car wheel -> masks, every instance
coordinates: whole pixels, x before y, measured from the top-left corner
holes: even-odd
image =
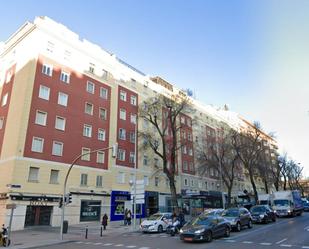
[[[225,228],[225,232],[224,236],[226,237],[230,237],[230,229],[231,228],[227,227]]]
[[[276,222],[276,217],[275,215],[272,219],[273,222]]]
[[[163,228],[162,225],[159,225],[158,228],[158,233],[162,233],[163,232]]]
[[[236,227],[236,231],[239,232],[241,231],[241,224],[238,222],[237,221]]]
[[[248,228],[251,229],[252,227],[252,220],[249,220],[248,224]]]
[[[209,230],[205,235],[205,238],[206,242],[211,242],[212,240],[212,234]]]

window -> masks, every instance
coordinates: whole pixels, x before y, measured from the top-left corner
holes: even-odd
[[[184,145],[182,149],[183,149],[183,154],[187,154],[187,147]]]
[[[99,108],[99,118],[102,120],[106,120],[107,118],[107,113],[106,109],[102,108]]]
[[[119,139],[124,140],[126,140],[126,130],[122,128],[120,128],[119,131]]]
[[[134,152],[130,152],[129,162],[131,163],[135,163],[135,153]]]
[[[193,155],[193,151],[192,148],[189,148],[189,155],[192,156]]]
[[[29,170],[28,181],[31,182],[38,182],[39,168],[35,167],[30,167]]]
[[[3,97],[2,99],[1,106],[5,106],[7,104],[8,94],[7,92]]]
[[[103,164],[105,160],[105,152],[101,151],[98,151],[97,154],[97,163]]]
[[[154,158],[154,166],[158,167],[159,165],[159,159],[158,158]]]
[[[214,172],[213,168],[210,168],[210,176],[214,176]]]
[[[103,185],[103,176],[96,176],[96,187],[102,187]]]
[[[85,105],[85,113],[91,115],[93,115],[93,104],[89,103],[86,102]]]
[[[57,184],[60,182],[58,181],[59,175],[59,170],[51,170],[50,177],[50,184]]]
[[[81,174],[81,178],[80,183],[81,186],[87,186],[88,175],[86,174]]]
[[[154,182],[156,187],[160,186],[159,185],[159,177],[155,177]]]
[[[70,82],[70,74],[66,72],[62,71],[60,76],[60,80],[63,82],[68,83]]]
[[[91,137],[92,135],[92,126],[90,125],[84,124],[83,132],[83,136],[87,137]]]
[[[91,63],[89,63],[89,72],[93,74],[94,74],[95,70],[95,64]]]
[[[49,100],[50,90],[51,89],[45,86],[41,85],[40,84],[39,94],[39,98],[47,100]]]
[[[125,150],[122,149],[118,149],[118,155],[117,156],[119,161],[125,161]]]
[[[126,92],[121,90],[120,93],[120,98],[122,101],[126,101],[127,93]]]
[[[126,110],[124,109],[120,109],[120,114],[119,112],[120,116],[119,118],[123,120],[126,120]]]
[[[98,140],[103,141],[105,141],[106,137],[106,133],[104,129],[98,129]]]
[[[183,164],[183,170],[187,171],[188,169],[188,165],[187,161],[184,161]]]
[[[205,184],[205,188],[207,191],[208,187],[208,182],[206,180]]]
[[[184,124],[185,124],[185,117],[182,116],[181,119],[181,123]]]
[[[58,156],[62,156],[63,150],[63,143],[61,142],[53,141],[52,154],[53,155]]]
[[[194,181],[195,180],[191,179],[191,186],[194,187]]]
[[[148,165],[148,157],[149,156],[145,155],[143,157],[143,165],[146,166]]]
[[[94,94],[95,88],[95,87],[94,83],[93,83],[89,81],[87,81],[86,90],[88,92],[92,94]]]
[[[56,129],[64,131],[65,129],[66,119],[62,117],[56,116],[55,125],[55,127]]]
[[[49,76],[53,76],[52,75],[53,68],[52,65],[44,64],[43,63],[42,73]]]
[[[125,173],[123,172],[118,172],[117,179],[117,183],[121,183],[121,184],[125,183]]]
[[[130,132],[130,141],[131,143],[135,143],[135,132]]]
[[[102,69],[102,73],[101,77],[104,79],[106,79],[108,74],[108,72],[106,70]]]
[[[190,171],[193,172],[194,172],[194,166],[193,162],[190,162],[189,165]]]
[[[89,152],[90,154],[90,149],[88,148],[84,148],[83,146],[82,150],[82,154],[86,154],[87,155],[83,155],[81,158],[81,160],[86,161],[90,161],[90,156]]]
[[[2,129],[4,124],[4,117],[0,117],[0,129]]]
[[[131,105],[132,105],[136,106],[137,104],[137,100],[136,96],[132,95],[131,94],[130,101]]]
[[[106,88],[100,87],[100,97],[104,99],[108,99],[108,90]]]
[[[186,139],[186,135],[185,131],[180,132],[182,133],[182,138],[185,139]]]
[[[188,179],[186,178],[184,178],[184,185],[187,186],[188,186]]]
[[[68,100],[68,95],[64,93],[60,92],[58,94],[58,104],[63,106],[67,106]]]
[[[145,186],[148,186],[149,184],[149,180],[148,176],[144,176],[144,182]]]
[[[202,182],[200,181],[198,181],[198,185],[199,189],[202,189]]]
[[[54,48],[54,44],[52,42],[48,41],[46,50],[50,53],[53,53]]]
[[[35,124],[37,124],[41,125],[46,126],[47,114],[46,112],[38,111],[37,109],[36,113]]]
[[[188,140],[191,141],[192,141],[192,137],[191,133],[188,133],[187,137],[188,135]]]
[[[137,116],[138,115],[134,114],[131,113],[130,117],[130,121],[131,123],[136,124]]]
[[[34,136],[32,142],[32,146],[31,150],[34,152],[38,152],[41,153],[43,152],[43,148],[44,140],[43,138],[35,137]]]

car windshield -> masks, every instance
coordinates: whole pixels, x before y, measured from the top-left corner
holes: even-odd
[[[257,206],[256,207],[252,207],[251,210],[251,212],[265,212],[265,207]]]
[[[204,214],[209,216],[220,215],[222,212],[218,210],[208,210],[207,212],[206,210]]]
[[[188,225],[209,225],[213,219],[209,217],[205,216],[201,216],[197,217],[188,222]]]
[[[223,212],[222,216],[227,217],[238,217],[239,215],[239,210],[235,209],[230,209],[228,210],[227,210]]]
[[[157,220],[161,218],[163,216],[160,214],[153,214],[155,215],[151,215],[147,220]]]
[[[289,205],[289,201],[287,200],[282,200],[278,199],[280,200],[274,200],[274,205],[279,206],[288,206]]]

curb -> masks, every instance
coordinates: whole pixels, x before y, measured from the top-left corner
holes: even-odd
[[[77,240],[68,240],[66,241],[62,241],[50,243],[43,244],[34,246],[34,245],[23,247],[19,247],[19,245],[14,246],[10,246],[9,248],[13,248],[14,249],[14,248],[25,249],[35,249],[43,247],[47,247],[55,245],[65,244],[74,242]]]

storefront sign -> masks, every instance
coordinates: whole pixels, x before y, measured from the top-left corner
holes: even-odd
[[[182,195],[192,196],[193,195],[200,195],[200,191],[198,190],[191,190],[188,189],[180,191],[182,192]]]
[[[85,200],[81,201],[81,202],[80,221],[98,221],[100,220],[101,208],[101,201],[90,201]]]
[[[48,201],[46,200],[31,200],[30,202],[30,206],[47,206],[48,205]]]

